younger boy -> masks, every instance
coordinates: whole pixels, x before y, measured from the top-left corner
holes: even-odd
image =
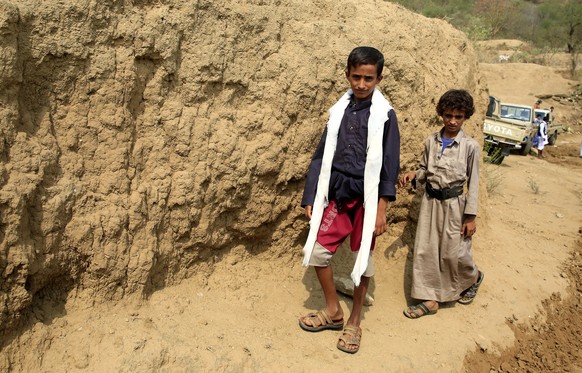
[[[443,128],[426,139],[419,169],[405,174],[400,178],[400,186],[406,186],[409,181],[418,181],[426,185],[426,192],[422,198],[414,246],[412,284],[411,297],[422,301],[404,310],[404,316],[415,319],[436,313],[441,302],[457,301],[462,304],[471,304],[484,277],[473,261],[471,248],[472,236],[476,231],[475,219],[477,211],[479,180],[479,144],[463,132],[461,128],[465,120],[471,117],[474,112],[473,98],[465,90],[450,90],[441,96],[436,108],[437,114],[443,119]],[[463,193],[467,185],[467,195]]]
[[[543,158],[543,150],[546,144],[548,144],[547,128],[547,124],[542,117],[542,113],[537,113],[535,122],[538,128],[538,132],[537,133],[538,137],[537,148],[538,152],[537,156],[539,160]]]
[[[351,276],[355,284],[352,311],[337,345],[340,350],[352,354],[359,350],[361,335],[360,325],[362,308],[370,278],[374,273],[372,254],[376,237],[386,231],[386,209],[388,201],[394,201],[396,194],[395,186],[399,170],[399,155],[400,139],[396,114],[376,86],[382,79],[384,57],[377,49],[369,47],[358,47],[351,52],[347,60],[346,77],[351,87],[330,110],[329,121],[312,159],[307,176],[302,202],[307,217],[310,221],[310,232],[304,248],[304,265],[314,266],[325,297],[326,305],[324,309],[300,318],[299,325],[305,330],[314,332],[324,330],[341,330],[344,325],[344,314],[337,295],[330,261],[337,248],[351,234],[350,244],[352,252],[357,253],[355,266]]]

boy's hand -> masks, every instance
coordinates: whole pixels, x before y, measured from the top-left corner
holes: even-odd
[[[465,215],[461,230],[461,235],[465,238],[472,237],[472,235],[476,232],[476,228],[475,215]]]
[[[386,214],[386,210],[388,202],[387,197],[381,197],[379,200],[378,205],[376,221],[374,235],[379,236],[384,233],[387,229]]]
[[[399,186],[401,187],[405,187],[408,183],[415,179],[416,175],[416,172],[414,171],[409,171],[402,176],[399,181]]]
[[[311,205],[307,205],[306,207],[305,205],[305,214],[308,220],[311,220],[312,212],[312,207]]]
[[[379,236],[385,232],[386,232],[387,229],[386,216],[385,210],[382,214],[379,210],[376,218],[375,233],[374,231],[375,236]]]

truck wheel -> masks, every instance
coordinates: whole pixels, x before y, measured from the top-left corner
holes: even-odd
[[[491,157],[490,160],[491,163],[496,165],[500,165],[503,161],[505,157],[506,156],[499,155],[497,156]]]
[[[551,145],[555,145],[557,138],[558,135],[555,131],[548,139],[548,144]]]
[[[525,156],[526,156],[529,154],[532,147],[532,140],[530,139],[529,138],[526,142],[521,144],[520,155]]]

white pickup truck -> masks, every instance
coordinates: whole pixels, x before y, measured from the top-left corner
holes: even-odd
[[[491,161],[499,165],[503,160],[505,156],[509,155],[512,149],[519,149],[520,154],[527,155],[531,149],[533,138],[536,131],[533,126],[533,108],[530,106],[505,103],[501,103],[499,99],[493,96],[489,96],[489,104],[484,123],[483,128],[486,143],[488,144],[487,149],[489,155],[497,154]]]

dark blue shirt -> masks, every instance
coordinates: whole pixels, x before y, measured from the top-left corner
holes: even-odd
[[[368,120],[370,113],[371,100],[357,103],[352,99],[345,111],[340,126],[337,145],[333,160],[330,179],[329,198],[341,202],[345,199],[364,198],[364,174],[367,151]],[[384,125],[383,140],[383,163],[380,175],[379,192],[379,197],[385,197],[390,201],[394,201],[396,194],[396,184],[400,168],[399,160],[400,144],[400,139],[397,118],[394,110],[390,110],[387,120]],[[312,158],[308,172],[301,205],[305,207],[314,203],[316,191],[327,134],[326,128]]]

